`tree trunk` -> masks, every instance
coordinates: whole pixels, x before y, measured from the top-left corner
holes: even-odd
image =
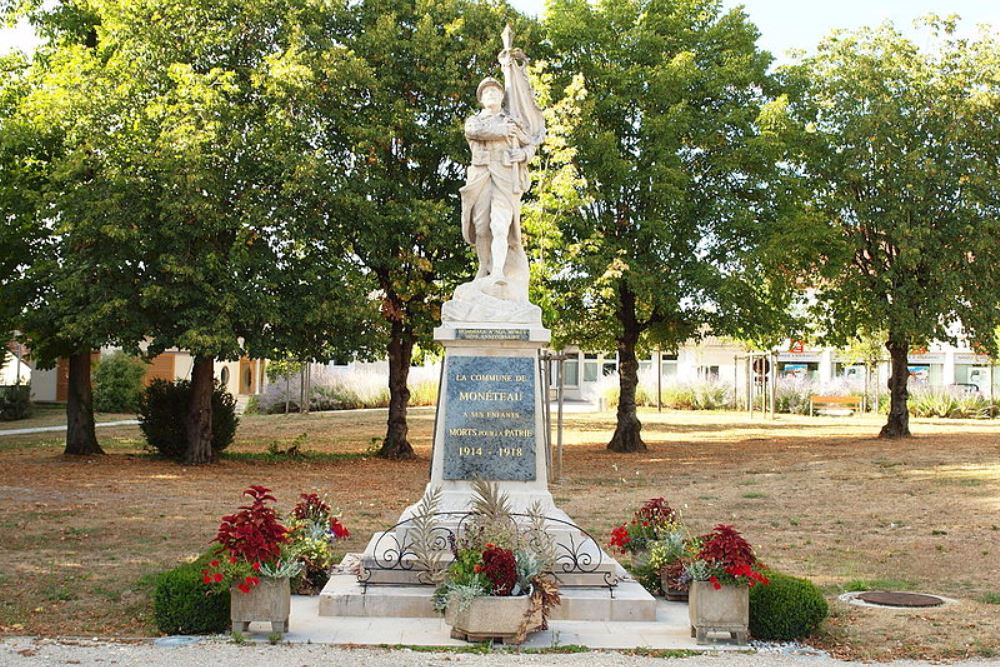
[[[210,357],[195,356],[191,380],[191,391],[186,419],[187,449],[184,460],[186,464],[197,465],[209,463],[213,461],[212,438],[212,404],[214,360]]]
[[[637,416],[635,399],[638,382],[638,362],[635,351],[640,332],[640,328],[636,317],[635,296],[626,284],[620,284],[618,292],[619,300],[617,316],[622,326],[622,334],[617,340],[619,363],[618,368],[620,383],[616,430],[607,448],[613,451],[625,453],[644,451],[648,449],[641,438],[641,424]]]
[[[890,394],[890,405],[887,423],[881,428],[880,437],[885,438],[901,438],[910,437],[909,427],[908,398],[907,384],[909,375],[908,362],[908,352],[909,346],[907,342],[894,340],[891,334],[886,346],[890,354],[891,368],[891,373],[888,383]]]
[[[66,409],[67,415],[67,433],[64,453],[70,455],[86,455],[105,454],[96,439],[91,378],[91,354],[89,349],[69,356],[68,397]]]
[[[398,321],[393,321],[388,349],[389,381],[390,400],[386,435],[377,456],[392,459],[406,459],[414,457],[414,451],[407,439],[408,429],[406,415],[410,392],[408,388],[408,375],[412,358],[414,339],[412,332],[408,330]]]

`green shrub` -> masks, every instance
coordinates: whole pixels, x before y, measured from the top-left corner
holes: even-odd
[[[765,575],[771,580],[768,586],[756,586],[750,590],[750,612],[749,627],[751,634],[755,639],[769,641],[787,641],[806,637],[813,633],[828,614],[828,605],[820,590],[808,580],[769,571]]]
[[[126,412],[133,413],[137,411],[143,388],[143,382],[146,372],[146,364],[141,360],[121,352],[117,352],[100,360],[95,369],[93,382],[94,390],[94,409],[99,412]]]
[[[149,445],[165,457],[180,461],[186,452],[186,417],[191,388],[190,381],[180,379],[174,383],[156,379],[142,394],[139,407],[139,417],[140,427]],[[235,413],[235,399],[223,386],[216,384],[212,396],[212,449],[216,455],[231,444],[239,421]]]
[[[30,399],[30,385],[10,385],[8,386],[0,386],[0,421],[11,421],[25,419],[31,416],[32,407]]]
[[[155,622],[159,630],[166,634],[214,634],[227,632],[230,624],[230,597],[228,593],[221,593],[207,587],[202,580],[202,571],[212,557],[206,554],[193,563],[181,565],[160,575],[157,580],[153,597]]]

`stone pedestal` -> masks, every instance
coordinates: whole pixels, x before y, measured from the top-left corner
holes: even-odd
[[[446,349],[435,424],[431,474],[427,490],[440,489],[438,509],[442,534],[457,532],[464,515],[471,509],[472,483],[477,477],[496,483],[509,499],[516,518],[537,505],[546,519],[547,532],[553,537],[559,557],[554,573],[563,589],[576,588],[583,602],[576,606],[591,620],[631,619],[652,621],[655,617],[655,599],[636,585],[629,586],[628,595],[615,604],[615,592],[625,572],[601,547],[601,539],[586,534],[555,504],[549,491],[543,400],[547,399],[540,372],[539,351],[550,341],[550,332],[540,326],[525,324],[446,324],[435,330],[435,337]],[[321,595],[320,611],[368,615],[368,610],[379,609],[379,615],[389,615],[398,596],[400,617],[415,604],[422,609],[432,590],[412,551],[411,520],[417,515],[419,502],[403,511],[398,524],[372,537],[362,558],[361,584],[357,587],[331,582]],[[378,606],[348,597],[373,595],[379,599]],[[416,587],[402,595],[401,587]]]

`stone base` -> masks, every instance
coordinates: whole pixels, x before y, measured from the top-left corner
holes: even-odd
[[[441,615],[433,609],[433,587],[422,585],[392,585],[362,586],[354,575],[338,574],[331,577],[319,596],[319,616],[324,617],[386,617],[431,618]],[[562,603],[553,609],[550,617],[554,620],[643,622],[656,620],[657,601],[634,580],[623,580],[615,587],[567,587],[560,590]]]

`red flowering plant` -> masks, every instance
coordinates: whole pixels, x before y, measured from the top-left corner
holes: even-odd
[[[350,536],[350,532],[340,521],[339,517],[325,500],[315,493],[303,493],[288,517],[288,531],[289,539],[298,560],[302,566],[302,572],[293,582],[294,592],[301,594],[313,594],[319,592],[326,583],[335,560],[334,545],[337,540],[345,539]]]
[[[652,542],[664,539],[671,533],[677,532],[679,521],[677,514],[662,497],[647,500],[640,508],[635,511],[631,520],[616,527],[612,530],[609,545],[614,551],[623,554],[627,553],[634,554],[648,550]]]
[[[448,541],[452,559],[448,567],[433,574],[432,579],[439,584],[434,595],[434,606],[441,613],[452,608],[461,614],[476,598],[492,596],[527,596],[530,609],[514,639],[515,643],[522,641],[526,633],[537,628],[528,627],[536,611],[540,613],[544,627],[551,609],[560,602],[557,582],[551,575],[557,559],[555,543],[546,529],[546,520],[539,506],[529,508],[528,512],[515,518],[508,498],[495,483],[476,480],[472,484],[474,493],[472,510],[458,531],[448,533]],[[436,492],[421,502],[415,522],[414,557],[433,565],[437,560],[420,545],[434,545],[442,527],[433,519],[438,496]]]
[[[270,504],[276,501],[269,488],[253,484],[242,493],[252,501],[240,507],[236,513],[222,517],[214,542],[219,544],[217,556],[202,573],[202,580],[208,586],[222,588],[234,587],[244,593],[248,593],[260,584],[261,577],[291,577],[297,574],[300,566],[291,549],[287,528],[279,522],[278,514]]]
[[[766,585],[770,582],[763,573],[764,567],[757,558],[750,543],[731,525],[718,524],[712,532],[698,537],[701,547],[695,559],[685,567],[686,574],[692,581],[708,581],[717,591],[725,585],[746,586],[751,588],[759,584]]]

